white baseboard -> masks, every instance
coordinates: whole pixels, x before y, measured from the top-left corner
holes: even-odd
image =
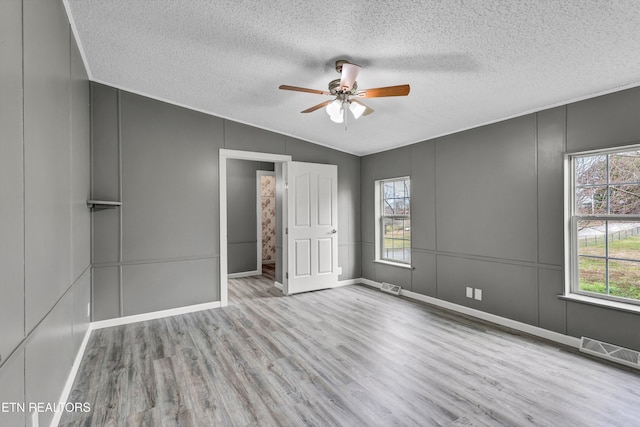
[[[258,270],[255,270],[251,271],[241,272],[235,273],[231,273],[227,275],[227,278],[230,279],[246,277],[260,275],[262,274],[262,272]]]
[[[275,281],[274,284],[275,287],[281,291],[283,291],[284,287],[284,285],[282,283]]]
[[[373,281],[373,280],[362,278],[360,278],[358,283],[362,284],[379,289],[381,289],[382,285],[382,283]]]
[[[402,290],[400,295],[453,311],[503,326],[575,348],[579,348],[581,340],[578,338],[562,334],[535,326],[496,315],[457,304],[405,290]],[[374,288],[381,289],[382,283],[362,278],[357,282]]]
[[[78,371],[81,363],[92,331],[91,324],[90,324],[86,331],[82,342],[80,348],[79,348],[68,376],[61,394],[59,400],[60,403],[66,403],[71,392]],[[55,412],[52,420],[50,426],[54,427],[58,426],[63,412]]]
[[[90,330],[93,330],[122,325],[172,316],[221,307],[220,301],[212,302],[188,306],[152,312],[135,315],[133,315],[93,322],[90,325]]]
[[[337,285],[330,287],[333,288],[345,286],[357,284],[360,284],[362,281],[362,279],[348,279],[346,280],[338,281]]]

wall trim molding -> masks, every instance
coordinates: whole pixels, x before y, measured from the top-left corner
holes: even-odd
[[[90,267],[94,269],[99,268],[109,267],[130,266],[143,265],[164,263],[179,262],[193,261],[204,260],[217,259],[220,257],[216,255],[205,255],[203,256],[194,256],[174,258],[153,259],[145,260],[137,260],[109,262],[93,263]]]
[[[427,303],[445,309],[499,325],[565,345],[575,348],[579,348],[581,340],[578,338],[566,335],[514,320],[446,301],[409,291],[403,289],[399,295],[412,299]],[[373,280],[362,278],[358,283],[378,289],[381,289],[382,284]]]
[[[158,319],[168,317],[221,307],[220,301],[199,304],[152,312],[116,318],[93,322],[90,323],[90,329],[91,331],[114,326],[118,326],[150,320]]]
[[[280,290],[281,291],[285,290],[284,289],[284,285],[282,283],[275,281],[274,282],[274,287]]]
[[[431,249],[417,248],[412,247],[410,251],[418,253],[427,254],[438,256],[443,256],[464,259],[484,261],[502,264],[536,268],[541,269],[563,271],[564,269],[562,265],[542,263],[530,261],[515,260],[502,258],[491,257],[479,255],[461,253],[436,250]],[[395,265],[397,264],[375,259],[371,261],[385,264]],[[374,247],[375,244],[370,242],[361,242],[362,246]]]
[[[81,364],[92,331],[91,322],[86,331],[82,342],[75,357],[74,362],[72,366],[59,399],[59,403],[65,403],[67,402]],[[57,426],[59,423],[62,416],[63,412],[58,412],[56,411],[52,419],[51,426]]]
[[[332,287],[333,288],[351,285],[360,284],[362,281],[362,279],[358,278],[354,279],[348,279],[340,281],[338,281],[337,285]]]
[[[234,273],[228,273],[227,277],[230,279],[246,277],[260,275],[262,274],[262,272],[258,270],[252,270],[254,271],[249,271]]]

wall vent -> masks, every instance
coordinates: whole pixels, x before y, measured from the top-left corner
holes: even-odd
[[[580,351],[599,357],[639,369],[640,369],[640,352],[622,347],[603,342],[591,338],[581,337]]]
[[[384,282],[383,281],[381,288],[382,291],[395,295],[399,295],[402,289],[400,286]]]

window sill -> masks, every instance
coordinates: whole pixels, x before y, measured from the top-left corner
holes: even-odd
[[[395,262],[383,260],[374,260],[375,263],[397,267],[402,268],[413,270],[414,268],[412,265],[408,264]]]
[[[640,305],[630,304],[593,297],[577,294],[569,294],[567,295],[559,295],[558,297],[564,300],[587,304],[615,310],[627,312],[636,314],[640,314]]]

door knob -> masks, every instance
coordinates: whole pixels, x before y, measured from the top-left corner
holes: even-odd
[[[337,232],[336,228],[335,230],[334,228],[331,232],[331,234],[336,234]]]

